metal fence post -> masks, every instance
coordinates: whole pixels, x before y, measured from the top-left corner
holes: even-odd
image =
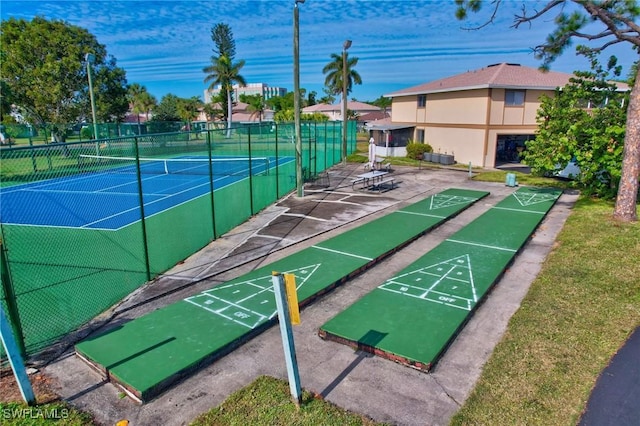
[[[136,160],[136,168],[138,192],[141,217],[141,223],[143,238],[143,245],[144,251],[145,265],[147,277],[146,276],[148,282],[151,278],[150,263],[147,236],[143,195],[142,179],[141,175],[140,164],[139,148],[138,143],[138,139],[136,136],[134,139],[135,156]]]

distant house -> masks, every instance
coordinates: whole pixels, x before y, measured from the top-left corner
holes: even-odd
[[[494,167],[502,162],[518,162],[518,152],[524,149],[526,140],[533,139],[537,128],[536,116],[542,94],[554,96],[556,88],[565,86],[573,74],[554,72],[542,72],[538,69],[507,63],[500,63],[394,92],[386,95],[392,99],[391,120],[368,123],[366,127],[375,139],[380,155],[406,156],[406,145],[408,141],[428,143],[434,148],[434,152],[453,154],[456,162],[486,167]]]
[[[342,112],[342,102],[335,104],[318,104],[303,108],[301,112],[312,114],[318,112],[327,115],[330,121],[343,121]],[[360,117],[372,113],[377,113],[382,111],[379,107],[361,102],[353,101],[347,101],[347,109],[354,112]]]

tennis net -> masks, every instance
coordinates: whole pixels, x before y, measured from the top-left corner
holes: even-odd
[[[239,157],[215,158],[211,160],[207,158],[150,158],[116,157],[93,155],[78,155],[78,165],[81,172],[94,172],[117,173],[136,174],[139,170],[141,174],[172,174],[195,175],[238,176],[245,176],[263,174],[268,174],[269,168],[269,157]]]

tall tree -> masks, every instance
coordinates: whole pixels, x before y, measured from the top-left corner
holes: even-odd
[[[232,29],[226,24],[222,23],[217,23],[211,30],[211,38],[214,43],[213,51],[216,58],[218,57],[225,56],[234,61],[236,52]]]
[[[637,22],[640,12],[640,8],[635,0],[588,1],[584,0],[550,0],[541,8],[530,12],[526,9],[527,3],[523,1],[522,12],[515,16],[513,27],[517,28],[524,24],[529,24],[538,19],[545,19],[551,14],[556,13],[554,21],[557,27],[547,38],[546,42],[533,48],[535,57],[542,60],[542,67],[546,68],[569,47],[573,39],[580,39],[599,44],[595,47],[580,45],[575,48],[579,54],[599,53],[608,47],[618,43],[631,43],[637,52],[640,48],[640,26]],[[626,130],[620,183],[618,189],[614,211],[614,219],[624,222],[637,221],[637,204],[640,170],[640,80],[636,75],[627,110]],[[457,7],[456,18],[463,20],[467,18],[469,12],[478,12],[482,6],[481,0],[456,0]],[[503,0],[494,0],[491,17],[481,27],[492,23]],[[593,22],[600,22],[600,26],[596,27]],[[572,2],[575,7],[569,7]]]
[[[178,113],[182,120],[187,122],[187,129],[191,131],[191,122],[195,120],[198,116],[203,105],[199,97],[195,96],[187,99],[180,99],[178,103]]]
[[[95,58],[91,65],[95,76],[95,86],[96,98],[106,103],[112,102],[114,98],[124,97],[123,88],[126,84],[124,71],[116,67],[114,58],[105,65],[106,49],[88,30],[60,21],[36,17],[30,21],[12,18],[0,22],[0,48],[2,60],[0,64],[0,74],[10,89],[11,103],[16,105],[27,121],[34,124],[50,126],[55,140],[63,141],[68,127],[90,112],[86,58],[87,53],[93,54]],[[114,111],[104,107],[105,116],[118,115],[118,108]],[[105,66],[109,71],[102,70]]]
[[[137,83],[132,83],[128,89],[128,99],[131,106],[132,112],[136,114],[139,134],[141,133],[140,114],[145,114],[145,117],[148,121],[151,110],[156,106],[157,102],[155,98],[147,91],[146,87],[142,86]]]
[[[219,84],[222,88],[226,90],[227,111],[226,115],[227,127],[227,137],[230,137],[231,128],[232,108],[233,103],[231,96],[233,92],[233,85],[237,83],[240,86],[246,86],[245,78],[240,75],[240,71],[244,65],[244,59],[232,64],[230,59],[225,56],[221,56],[215,63],[205,69],[205,72],[209,72],[204,82],[210,82],[209,90]]]
[[[343,90],[343,60],[342,55],[333,53],[335,54],[331,54],[332,61],[325,65],[322,71],[326,76],[324,83],[328,90],[328,92],[334,95],[342,94]],[[357,64],[359,59],[356,57],[349,57],[348,52],[346,54],[347,90],[347,95],[352,92],[353,86],[355,84],[362,85],[362,79],[358,72],[354,69]]]
[[[216,82],[218,77],[216,71],[218,68],[218,62],[221,57],[226,57],[231,64],[234,62],[236,53],[235,42],[231,28],[227,24],[219,23],[212,27],[211,32],[211,38],[214,45],[212,49],[213,54],[210,58],[211,64],[202,70],[206,75],[205,82],[212,82],[207,90],[213,90],[217,84],[220,84],[220,94],[221,108],[223,112],[223,117],[225,121],[229,121],[229,108],[228,99],[230,99],[228,92],[228,85],[221,82]]]
[[[121,122],[124,118],[129,108],[127,79],[124,69],[117,67],[115,58],[111,56],[107,62],[102,66],[95,69],[95,82],[94,90],[96,93],[95,99],[97,120],[104,122]]]
[[[178,111],[178,106],[180,99],[175,95],[170,93],[163,96],[158,104],[154,109],[153,121],[162,121],[166,122],[175,121],[180,121],[180,115]]]

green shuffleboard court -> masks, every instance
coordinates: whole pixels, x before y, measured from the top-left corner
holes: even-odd
[[[426,371],[431,368],[465,323],[483,297],[495,283],[561,195],[561,191],[553,189],[520,188],[446,240],[323,325],[318,332],[320,336]]]
[[[76,345],[76,353],[135,398],[144,401],[149,400],[173,383],[201,366],[222,356],[276,322],[276,306],[272,282],[272,271],[295,274],[300,304],[305,304],[362,271],[465,209],[489,193],[481,191],[449,189],[420,201],[242,276],[123,324],[98,336],[87,339]]]

